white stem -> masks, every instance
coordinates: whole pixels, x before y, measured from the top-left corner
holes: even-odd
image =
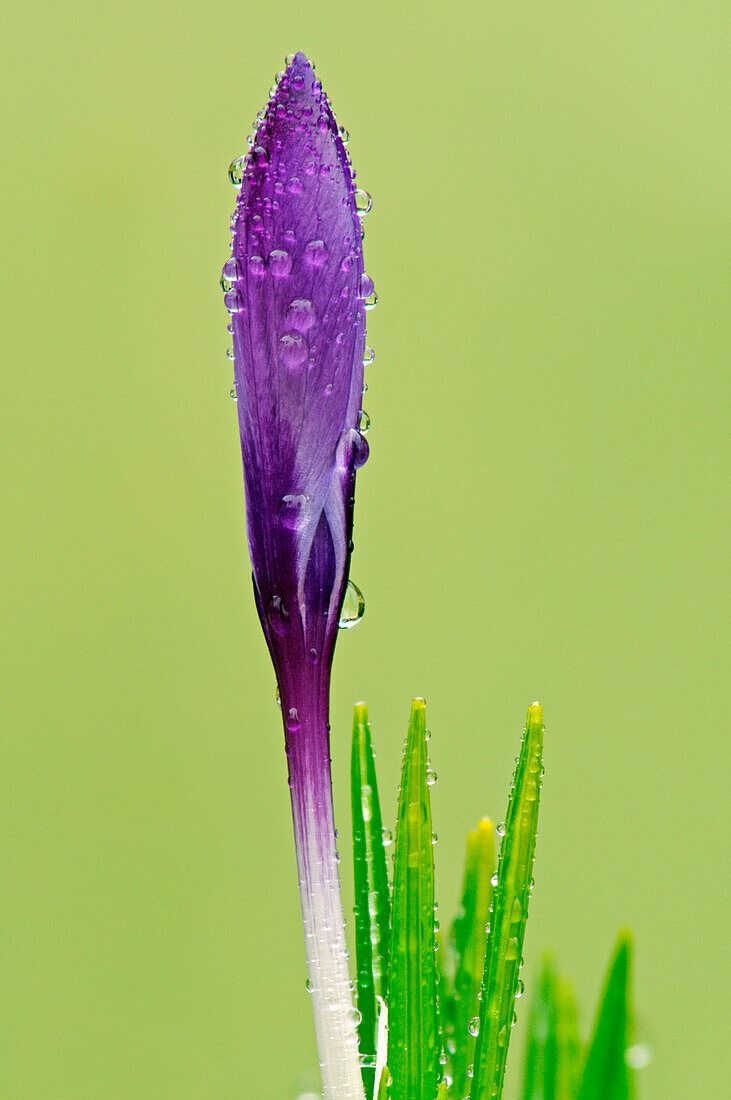
[[[357,1014],[353,1007],[336,853],[331,793],[328,774],[326,798],[307,782],[292,787],[292,797],[295,840],[307,961],[324,1100],[364,1100],[357,1041]]]

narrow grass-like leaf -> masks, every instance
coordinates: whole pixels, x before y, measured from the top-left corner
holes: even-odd
[[[439,1085],[437,1093],[436,1100],[448,1100],[448,1088],[446,1082],[443,1082]]]
[[[374,1100],[389,1100],[388,1089],[391,1078],[388,1066],[386,1064],[381,1073],[377,1093]]]
[[[468,833],[461,909],[454,925],[455,962],[453,1033],[454,1052],[452,1056],[453,1089],[455,1097],[463,1097],[468,1086],[467,1070],[474,1060],[476,1028],[474,1022],[478,1016],[480,1006],[479,995],[485,957],[487,936],[485,927],[488,920],[493,891],[491,879],[495,869],[495,846],[493,823],[488,819],[482,819],[475,830]]]
[[[571,985],[557,975],[552,957],[546,954],[531,1003],[522,1100],[575,1100],[578,1088],[579,1064],[581,1046],[578,1035],[576,1006]]]
[[[424,700],[413,701],[403,763],[395,844],[391,953],[388,996],[389,1037],[388,1042],[388,1064],[393,1080],[389,1100],[435,1100],[438,1074],[434,908],[434,869],[431,814],[427,770],[427,750]]]
[[[351,797],[353,837],[356,965],[357,969],[357,1006],[361,1016],[358,1029],[363,1082],[367,1097],[371,1097],[374,1091],[377,1026],[376,997],[386,998],[390,931],[390,902],[388,876],[375,766],[367,708],[364,703],[357,703],[354,710],[351,762]]]
[[[597,1014],[594,1030],[583,1071],[579,1100],[630,1100],[634,1095],[633,1075],[626,1061],[626,1051],[629,1045],[631,1022],[630,987],[631,937],[629,930],[621,930],[607,975]]]
[[[481,1009],[470,1100],[489,1100],[501,1096],[509,1041],[514,1013],[514,1006],[527,914],[537,826],[543,747],[543,717],[541,705],[536,703],[530,707],[507,810],[505,832],[499,858],[481,992]]]

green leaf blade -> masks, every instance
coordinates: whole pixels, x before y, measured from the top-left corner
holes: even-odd
[[[386,998],[390,939],[390,901],[388,875],[374,757],[367,707],[364,703],[357,703],[354,709],[351,761],[351,808],[352,812],[357,986],[357,1006],[361,1016],[358,1029],[363,1081],[367,1097],[372,1097],[374,1091],[377,1030],[376,997]]]
[[[468,1067],[474,1062],[475,1038],[472,1021],[478,1017],[480,1005],[479,998],[486,948],[487,935],[485,929],[488,920],[493,890],[491,879],[495,869],[495,844],[493,823],[487,818],[480,820],[476,829],[468,833],[461,909],[454,925],[454,947],[456,959],[454,985],[453,1034],[454,1050],[452,1058],[453,1091],[455,1096],[462,1098],[468,1087]]]
[[[474,1068],[470,1100],[490,1100],[501,1095],[514,1009],[526,922],[537,828],[543,746],[543,715],[541,706],[537,703],[530,706],[507,811],[505,833],[500,853],[483,977],[479,1033],[476,1045]]]
[[[437,1091],[438,1071],[434,910],[434,870],[431,811],[427,775],[427,744],[424,700],[413,701],[403,764],[396,831],[392,909],[391,955],[388,996],[389,1029],[387,1061],[393,1081],[390,1090],[390,1100],[433,1100]]]
[[[522,1100],[575,1100],[578,1087],[581,1045],[578,1034],[577,1013],[572,987],[556,973],[552,956],[545,955],[530,1007]]]
[[[579,1100],[631,1100],[634,1095],[633,1075],[626,1061],[626,1051],[629,1045],[631,1022],[630,981],[632,940],[629,930],[622,930],[619,935],[609,967],[583,1072]]]

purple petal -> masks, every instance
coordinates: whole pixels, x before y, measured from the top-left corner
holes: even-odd
[[[232,284],[225,301],[232,316],[236,391],[245,480],[247,525],[257,604],[283,695],[292,707],[307,666],[325,690],[349,568],[355,472],[367,456],[367,443],[357,430],[362,392],[366,301],[373,283],[364,275],[360,223],[349,160],[327,99],[306,56],[299,52],[290,63],[267,107],[244,166],[234,223],[232,255],[223,272]]]

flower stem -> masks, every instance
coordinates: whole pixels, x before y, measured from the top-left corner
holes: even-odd
[[[311,728],[287,733],[287,741],[294,833],[310,989],[324,1098],[328,1100],[364,1100],[357,1041],[357,1014],[353,1008],[337,862],[327,725],[314,736]]]

